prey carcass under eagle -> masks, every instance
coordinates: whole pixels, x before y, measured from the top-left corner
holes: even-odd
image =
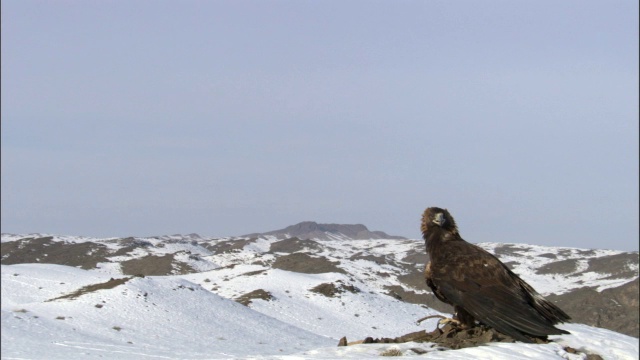
[[[558,323],[569,321],[570,317],[563,311],[534,290],[531,286],[514,273],[496,257],[483,249],[462,239],[452,216],[447,210],[432,206],[424,211],[422,219],[421,230],[430,260],[425,269],[425,281],[438,299],[454,307],[454,322],[465,328],[475,326],[477,321],[519,341],[533,343],[535,338],[545,339],[549,335],[567,334],[568,332],[553,326]]]

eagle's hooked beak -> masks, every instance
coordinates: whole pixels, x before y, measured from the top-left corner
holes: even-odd
[[[438,213],[436,214],[435,214],[433,222],[439,226],[442,227],[446,221],[443,213]]]

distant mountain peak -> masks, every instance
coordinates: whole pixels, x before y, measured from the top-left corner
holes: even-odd
[[[347,240],[384,239],[405,239],[405,237],[389,235],[381,231],[370,231],[364,224],[333,224],[319,223],[312,221],[304,221],[299,223],[282,229],[261,233],[256,233],[245,235],[250,237],[261,236],[274,236],[278,238],[292,237],[296,237],[302,240],[313,239],[326,240],[340,238]]]

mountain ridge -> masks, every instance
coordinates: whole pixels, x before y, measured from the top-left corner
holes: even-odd
[[[302,240],[309,240],[313,239],[320,240],[329,240],[337,238],[356,240],[379,239],[395,239],[402,240],[406,237],[390,235],[382,231],[370,231],[364,224],[347,224],[325,223],[318,223],[314,221],[304,221],[302,222],[288,226],[282,229],[259,233],[253,233],[241,236],[244,237],[272,236],[278,238],[295,237]]]

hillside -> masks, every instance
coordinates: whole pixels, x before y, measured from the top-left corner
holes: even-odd
[[[407,239],[400,236],[393,236],[381,231],[370,231],[365,225],[359,224],[321,224],[310,221],[305,221],[282,229],[263,233],[256,233],[244,235],[243,237],[251,237],[272,236],[278,239],[295,238],[306,240],[310,239],[319,240],[337,240],[341,239],[350,240],[381,239]]]
[[[334,347],[343,335],[351,339],[394,337],[435,327],[435,319],[416,325],[417,318],[450,310],[428,292],[421,275],[426,258],[423,242],[409,239],[353,239],[345,237],[325,239],[278,238],[275,234],[230,238],[209,238],[192,234],[137,238],[113,238],[101,239],[69,236],[23,235],[2,234],[2,347],[19,358],[21,349],[29,349],[46,340],[52,351],[86,341],[87,336],[98,339],[89,352],[104,351],[115,343],[122,345],[123,355],[139,351],[177,358],[175,350],[190,358],[206,358],[206,351],[217,348],[214,358],[246,356],[250,354],[270,355],[304,353],[307,358],[313,349],[322,348],[321,356],[356,356],[360,352],[384,349],[383,343],[338,350]],[[479,244],[498,256],[539,291],[560,305],[579,323],[611,329],[638,337],[638,252],[545,247],[517,244]],[[586,344],[583,336],[619,336],[583,325],[565,323],[566,328],[579,334],[561,338],[567,345],[595,351],[597,347]],[[277,331],[281,339],[275,343],[265,333],[251,332],[240,324],[266,324]],[[79,290],[80,296],[48,301]],[[231,338],[239,342],[237,347],[216,337]],[[227,328],[226,335],[217,333],[209,326]],[[97,333],[88,330],[94,320],[99,322]],[[535,348],[547,351],[557,345],[552,343]],[[396,345],[409,355],[411,345]],[[52,338],[44,333],[64,334],[63,338]],[[94,284],[94,290],[82,290],[84,286]],[[202,354],[202,342],[211,344]],[[443,353],[464,354],[463,349]],[[198,337],[197,333],[208,333],[212,336]],[[35,331],[43,336],[26,336]],[[221,324],[223,318],[234,325]],[[236,339],[247,339],[253,346]]]

